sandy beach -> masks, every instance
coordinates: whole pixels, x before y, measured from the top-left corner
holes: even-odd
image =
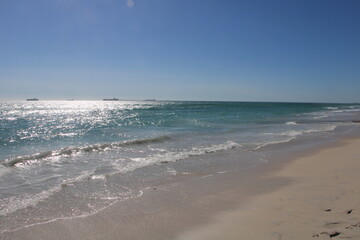
[[[11,232],[4,233],[1,239],[165,239],[190,240],[275,239],[360,239],[360,174],[359,149],[360,139],[347,139],[293,159],[289,158],[268,163],[249,171],[236,172],[211,176],[201,173],[203,177],[191,178],[187,180],[158,186],[151,189],[138,199],[122,202],[90,216],[62,220],[31,226]]]
[[[312,155],[299,158],[277,171],[271,174],[270,178],[291,178],[291,183],[277,190],[257,196],[253,200],[235,210],[217,216],[211,224],[177,238],[182,240],[239,239],[255,240],[266,239],[327,239],[331,238],[346,239],[360,239],[360,191],[359,187],[360,181],[360,139],[345,140],[338,146],[324,149]]]

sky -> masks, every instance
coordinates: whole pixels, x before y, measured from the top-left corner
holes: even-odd
[[[360,102],[360,0],[30,0],[0,0],[0,100],[22,99],[36,97],[40,99],[98,99],[114,97],[121,99],[195,100],[224,101],[275,101],[298,102]]]

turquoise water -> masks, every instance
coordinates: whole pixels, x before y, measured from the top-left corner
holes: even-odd
[[[94,212],[117,201],[141,195],[141,190],[151,186],[147,182],[166,178],[170,175],[176,175],[179,169],[172,167],[155,168],[164,163],[175,163],[182,168],[201,167],[209,154],[234,150],[246,153],[254,152],[267,145],[290,141],[296,138],[330,133],[340,126],[351,126],[360,112],[360,104],[275,103],[229,102],[116,101],[112,102],[94,101],[40,101],[36,102],[0,102],[0,221],[11,222],[14,229],[38,222],[45,222],[53,219],[78,216]],[[15,220],[17,215],[37,215],[37,221],[29,219],[25,221]],[[57,210],[55,198],[67,203],[68,209]],[[202,158],[197,166],[194,157]],[[255,167],[257,159],[253,160]]]

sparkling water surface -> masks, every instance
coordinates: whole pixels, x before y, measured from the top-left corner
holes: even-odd
[[[164,172],[154,168],[162,163],[177,162],[185,167],[189,158],[200,156],[206,161],[207,154],[235,149],[245,152],[255,151],[266,145],[289,141],[295,138],[315,134],[325,134],[333,131],[339,126],[351,126],[360,112],[360,104],[276,103],[232,102],[187,102],[153,101],[59,101],[14,102],[0,102],[0,221],[11,222],[13,228],[7,226],[0,230],[5,231],[36,223],[91,213],[109,205],[116,201],[141,195],[141,188],[147,187],[146,181],[156,178],[164,178],[169,175],[176,175],[178,169],[166,168]],[[30,219],[20,221],[15,216],[28,216],[36,215],[38,220]],[[65,209],[58,209],[59,200],[64,203]],[[137,189],[134,182],[138,182]]]

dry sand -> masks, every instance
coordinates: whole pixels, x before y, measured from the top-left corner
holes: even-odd
[[[272,178],[284,177],[292,179],[292,183],[274,191],[259,195],[252,200],[232,211],[221,214],[215,217],[212,223],[182,235],[177,239],[182,240],[234,240],[242,239],[246,240],[297,239],[360,239],[360,139],[345,140],[340,146],[324,149],[312,155],[298,158],[283,168],[271,174]]]

